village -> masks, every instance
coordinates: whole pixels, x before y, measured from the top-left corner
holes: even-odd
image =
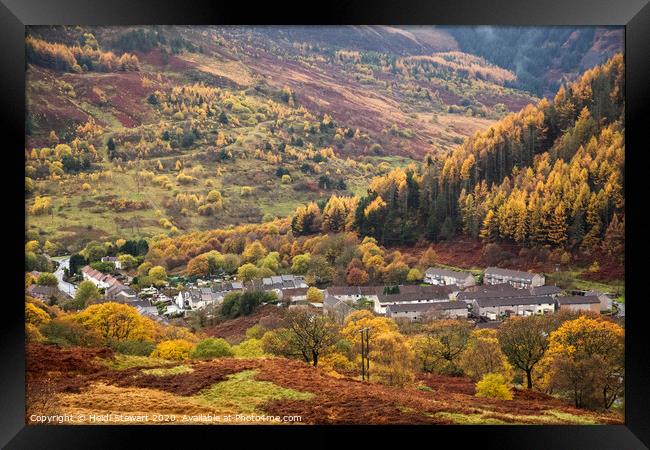
[[[287,308],[308,308],[319,314],[326,314],[341,322],[351,313],[360,309],[368,309],[377,315],[386,316],[398,321],[417,322],[444,318],[453,319],[464,319],[474,322],[478,328],[496,328],[507,317],[551,314],[561,311],[579,311],[624,316],[624,305],[615,301],[610,293],[594,291],[564,290],[554,285],[547,285],[543,274],[493,267],[489,267],[476,277],[473,273],[434,267],[427,268],[421,284],[362,286],[329,286],[323,289],[310,287],[302,276],[288,274],[267,277],[244,282],[227,275],[210,279],[173,277],[157,287],[151,286],[136,291],[130,286],[133,280],[123,271],[117,258],[108,256],[101,261],[115,265],[115,274],[107,274],[88,266],[81,267],[79,281],[91,281],[102,294],[101,302],[116,302],[133,306],[142,315],[163,323],[169,323],[172,319],[185,318],[189,313],[209,307],[219,307],[228,293],[261,291],[274,294],[276,306]],[[58,281],[58,286],[44,286],[33,284],[27,288],[27,294],[49,303],[70,299],[75,295],[76,284],[65,280],[70,258],[62,257],[58,262],[59,266],[54,273]]]

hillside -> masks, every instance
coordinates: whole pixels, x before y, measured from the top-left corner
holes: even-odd
[[[515,27],[442,27],[456,40],[459,50],[482,56],[497,65],[512,70],[518,77],[511,85],[551,98],[563,82],[575,80],[582,72],[602,63],[615,54],[624,50],[624,31],[613,27],[541,27],[537,28]]]
[[[300,204],[337,195],[363,194],[370,179],[429,154],[445,154],[478,130],[485,129],[509,111],[517,111],[537,98],[525,90],[507,87],[517,82],[517,72],[498,66],[477,55],[460,52],[452,32],[434,28],[356,27],[328,28],[318,32],[308,28],[192,27],[31,27],[29,34],[27,77],[27,207],[39,213],[29,215],[29,230],[73,251],[91,240],[221,227],[241,223],[256,223],[288,215]],[[209,192],[217,190],[221,200],[208,201]]]
[[[471,77],[455,80],[456,65],[434,76],[437,88],[402,73],[384,72],[387,59],[359,62],[360,54],[300,47],[294,42],[270,41],[263,33],[246,29],[203,29],[175,27],[163,30],[126,29],[34,28],[29,42],[27,77],[27,208],[34,206],[38,197],[46,202],[40,213],[30,215],[30,230],[68,247],[102,237],[149,235],[171,230],[183,231],[265,220],[288,215],[297,205],[336,193],[362,193],[369,177],[410,162],[410,156],[420,157],[425,151],[444,151],[503,114],[507,107],[492,108],[498,101],[515,108],[532,99],[529,95]],[[462,101],[458,93],[467,85],[492,99]],[[224,202],[207,202],[211,190],[218,190]],[[120,61],[129,56],[129,67]],[[367,74],[376,71],[379,79]]]
[[[112,355],[81,348],[59,350],[55,347],[34,345],[28,348],[27,372],[32,402],[28,410],[35,408],[42,414],[53,411],[75,417],[72,423],[89,423],[90,413],[100,416],[97,423],[119,423],[117,416],[149,415],[148,423],[213,423],[207,417],[233,415],[232,423],[270,423],[258,416],[300,416],[302,424],[615,424],[622,423],[618,415],[589,412],[570,407],[566,403],[543,394],[516,390],[514,400],[500,400],[474,397],[474,386],[469,379],[443,376],[423,376],[418,388],[398,388],[346,378],[335,378],[301,362],[275,358],[265,359],[235,359],[229,358],[179,364],[157,362],[153,359],[117,357],[118,364],[112,363]],[[251,416],[253,420],[234,417],[236,415]]]
[[[297,416],[305,424],[621,424],[624,410],[625,272],[625,68],[620,29],[592,27],[408,27],[374,26],[318,27],[59,26],[28,28],[26,37],[25,254],[25,323],[27,354],[27,417],[63,416],[78,424],[98,414],[100,423],[118,423],[121,416],[148,416],[147,423],[208,423],[213,416],[252,415],[251,423],[268,423],[259,415]]]

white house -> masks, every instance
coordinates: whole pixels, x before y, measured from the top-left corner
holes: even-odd
[[[379,293],[383,292],[383,286],[330,286],[325,291],[325,297],[331,296],[338,301],[349,302],[356,302],[363,298],[365,298],[374,303],[377,301]]]
[[[467,272],[454,271],[440,268],[429,267],[425,272],[423,282],[434,285],[456,285],[462,288],[464,288],[475,285],[476,281],[474,277],[471,273]]]
[[[431,314],[431,317],[448,318],[467,318],[469,313],[466,302],[450,301],[441,301],[443,302],[421,303],[408,303],[390,304],[386,306],[386,315],[394,319],[401,318],[406,318],[412,321],[418,321],[422,319],[425,314]]]
[[[526,316],[555,313],[555,299],[550,296],[527,296],[525,297],[494,297],[478,298],[471,301],[471,308],[475,316],[482,317],[492,320],[507,316]]]
[[[528,289],[534,287],[545,285],[545,275],[528,272],[492,267],[488,267],[485,271],[483,280],[484,284],[493,284],[508,283],[517,288],[524,288]]]
[[[122,264],[118,259],[117,257],[111,256],[104,256],[106,257],[102,257],[101,260],[103,262],[109,262],[113,263],[116,269],[122,269]]]

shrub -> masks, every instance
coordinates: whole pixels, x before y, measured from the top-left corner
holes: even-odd
[[[261,339],[252,338],[244,341],[237,345],[232,347],[233,352],[235,357],[246,358],[255,358],[264,357],[265,353],[263,349]]]
[[[410,269],[407,275],[407,281],[413,282],[420,281],[422,280],[423,276],[421,272],[417,268],[414,268]]]
[[[156,346],[153,342],[144,340],[128,339],[127,340],[117,341],[111,341],[110,346],[115,352],[127,355],[144,356],[148,356],[155,350]]]
[[[196,359],[204,359],[225,357],[234,356],[233,350],[228,342],[221,338],[208,338],[199,342],[189,356]]]
[[[251,327],[247,329],[245,334],[248,339],[261,339],[261,338],[267,330],[263,326],[259,324],[256,324]]]
[[[263,303],[278,301],[275,293],[269,292],[255,291],[253,292],[243,292],[245,293],[233,292],[229,293],[225,296],[221,306],[221,315],[232,318],[251,314],[256,307]]]
[[[500,374],[489,373],[489,374],[484,375],[482,379],[476,383],[476,396],[479,397],[495,398],[499,399],[510,400],[514,397],[510,389],[506,383],[505,378]]]
[[[155,357],[172,360],[184,360],[189,359],[194,346],[193,344],[185,340],[179,339],[174,340],[169,340],[160,342],[150,356]]]
[[[48,272],[44,272],[39,275],[39,276],[36,282],[37,282],[38,285],[47,286],[57,286],[58,284],[58,280],[54,274]]]
[[[45,338],[47,343],[58,345],[62,347],[79,346],[86,346],[93,347],[102,345],[102,340],[99,334],[95,331],[91,330],[76,322],[68,320],[55,319],[41,326],[39,330]]]
[[[27,342],[43,342],[44,338],[37,327],[30,323],[25,323],[25,337]]]
[[[25,303],[25,319],[26,323],[36,326],[49,322],[50,318],[47,312],[31,303]]]

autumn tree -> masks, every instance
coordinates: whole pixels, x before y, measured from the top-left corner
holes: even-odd
[[[95,284],[88,280],[85,280],[80,283],[76,291],[74,299],[65,303],[63,306],[65,310],[72,309],[82,309],[86,306],[91,304],[101,299],[101,294]]]
[[[43,286],[57,286],[58,284],[58,280],[54,274],[52,273],[44,272],[40,274],[39,275],[36,281],[37,284]]]
[[[625,240],[625,224],[624,219],[620,220],[617,214],[615,214],[607,229],[601,245],[602,249],[609,255],[617,257],[622,260],[624,258]]]
[[[258,268],[254,264],[248,263],[239,267],[237,271],[237,279],[241,281],[246,282],[250,281],[258,277]]]
[[[367,284],[369,280],[368,273],[362,269],[354,267],[348,271],[346,278],[347,283],[352,286],[362,286]]]
[[[293,257],[292,261],[291,272],[297,275],[302,275],[306,274],[309,269],[310,259],[311,261],[311,256],[308,252],[304,254],[300,254]]]
[[[497,338],[497,334],[495,330],[484,329],[472,331],[468,346],[461,356],[459,364],[465,374],[476,381],[481,379],[485,375],[492,373],[502,374],[506,381],[512,380],[512,368],[502,351]]]
[[[433,247],[429,247],[422,255],[419,261],[419,265],[425,270],[431,267],[435,266],[438,260],[438,257]]]
[[[471,332],[471,327],[468,322],[460,320],[443,319],[434,321],[426,326],[425,332],[426,336],[424,340],[419,343],[420,354],[419,358],[423,369],[429,371],[436,368],[443,373],[454,374],[458,374],[462,372],[459,366],[459,360],[461,355],[465,350],[468,344]]]
[[[307,291],[307,301],[312,302],[318,303],[322,303],[324,299],[324,295],[322,291],[315,287],[310,287]]]
[[[93,305],[80,312],[70,316],[70,320],[77,322],[90,329],[97,331],[104,339],[111,340],[124,340],[128,339],[141,340],[152,340],[156,327],[155,323],[150,319],[144,317],[133,307],[123,304],[111,302]]]
[[[256,263],[266,255],[268,251],[261,242],[255,241],[245,247],[242,257],[245,262],[252,263]]]
[[[275,355],[290,357],[298,357],[311,364],[315,367],[318,365],[319,357],[331,349],[338,339],[337,328],[330,318],[305,310],[294,310],[288,312],[285,319],[286,327],[268,332],[263,336],[262,343],[264,351]]]
[[[549,371],[550,386],[553,391],[563,394],[572,399],[576,407],[593,406],[597,405],[608,410],[623,391],[624,365],[624,331],[619,325],[598,317],[592,318],[581,316],[576,319],[567,321],[551,334],[546,366]]]
[[[368,335],[370,346],[370,351],[368,357],[370,363],[369,371],[375,379],[379,379],[380,382],[393,386],[405,386],[414,381],[415,377],[414,366],[415,368],[415,354],[408,341],[403,335],[395,331],[390,331],[378,332],[370,329]]]
[[[533,385],[532,372],[536,365],[544,356],[549,344],[550,325],[544,316],[530,316],[528,317],[511,317],[504,322],[499,329],[497,335],[501,348],[508,360],[514,367],[523,371],[526,375],[528,389],[532,389]]]
[[[32,303],[26,302],[25,305],[25,323],[33,325],[38,327],[39,326],[48,323],[51,319],[47,312],[40,308],[39,308]]]

